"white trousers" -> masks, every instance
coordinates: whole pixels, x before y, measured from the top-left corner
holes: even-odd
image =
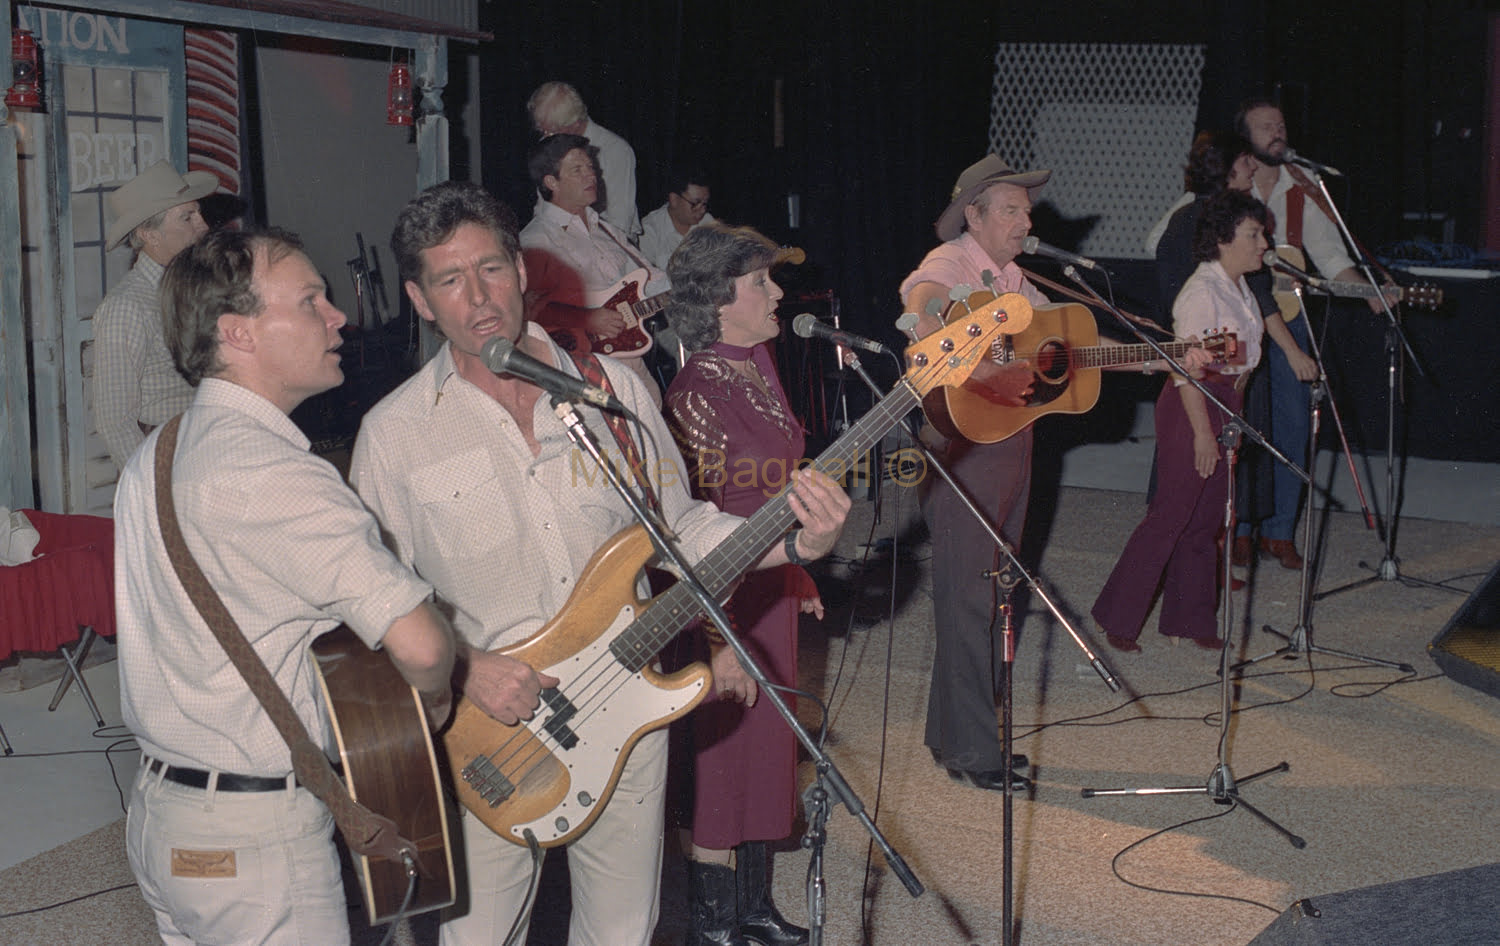
[[[659,881],[662,863],[667,740],[665,729],[645,736],[630,754],[616,790],[598,820],[568,848],[572,901],[568,946],[649,946],[659,913]],[[522,908],[532,873],[530,851],[503,839],[466,811],[461,818],[467,882],[468,908],[463,915],[446,914],[440,936],[440,946],[500,946]],[[529,927],[529,914],[521,928]],[[525,942],[524,931],[516,942]]]
[[[195,944],[261,944],[268,946],[333,946],[350,943],[346,901],[332,835],[335,825],[325,805],[304,788],[254,793],[235,793],[180,786],[150,772],[143,759],[127,811],[127,856],[144,898],[154,912],[163,942],[172,946]]]

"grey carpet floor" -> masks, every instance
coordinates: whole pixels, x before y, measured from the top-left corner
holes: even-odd
[[[1500,861],[1500,700],[1443,677],[1425,649],[1465,599],[1460,593],[1383,580],[1317,601],[1309,613],[1312,644],[1414,665],[1415,675],[1319,652],[1258,662],[1236,679],[1223,755],[1245,801],[1307,842],[1301,850],[1242,806],[1218,804],[1205,793],[1083,797],[1083,788],[1204,787],[1221,758],[1216,655],[1193,647],[1171,647],[1148,621],[1141,655],[1108,650],[1084,614],[1143,508],[1139,494],[1064,488],[1038,507],[1026,545],[1041,549],[1038,573],[1047,591],[1113,670],[1123,689],[1111,694],[1070,636],[1033,594],[1023,595],[1013,690],[1016,748],[1031,757],[1036,791],[1012,802],[1014,942],[1028,946],[1211,946],[1248,943],[1293,902]],[[869,815],[927,890],[914,899],[889,870],[859,821],[841,806],[831,813],[825,857],[827,944],[1000,944],[1004,900],[1004,797],[949,780],[932,762],[921,741],[932,646],[927,553],[909,492],[887,489],[877,522],[873,503],[860,503],[822,586],[832,609],[826,621],[803,625],[802,684],[830,707],[828,751]],[[113,825],[0,873],[0,914],[39,907],[130,882],[117,825]],[[150,919],[132,887],[38,913],[0,919],[0,944],[132,944],[153,942]],[[1398,534],[1402,573],[1471,591],[1500,557],[1500,528],[1408,519]],[[1298,626],[1299,575],[1264,561],[1247,574],[1251,586],[1233,595],[1234,658],[1265,654],[1283,642],[1261,629]],[[1316,588],[1331,589],[1369,574],[1357,563],[1379,561],[1383,544],[1351,514],[1328,515]],[[776,856],[777,900],[788,915],[805,921],[807,852],[793,847]],[[685,896],[676,857],[668,857],[657,944],[678,944],[685,924]],[[548,884],[530,942],[558,944],[566,894]],[[433,943],[431,922],[423,920],[397,942]],[[1348,942],[1382,943],[1379,916],[1369,915],[1370,931]],[[821,722],[815,703],[802,699],[798,716],[812,728]],[[1289,770],[1243,780],[1285,762]],[[1439,923],[1429,942],[1446,943]]]

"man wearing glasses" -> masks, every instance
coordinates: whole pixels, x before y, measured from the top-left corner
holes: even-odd
[[[649,213],[642,221],[644,231],[640,239],[640,250],[651,262],[665,271],[669,258],[692,228],[714,222],[715,218],[706,211],[711,196],[706,176],[694,169],[681,169],[673,173],[666,203]]]

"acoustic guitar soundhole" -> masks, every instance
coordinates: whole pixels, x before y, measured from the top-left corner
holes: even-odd
[[[1066,344],[1060,340],[1053,339],[1045,342],[1039,346],[1033,362],[1034,371],[1041,379],[1054,384],[1066,380],[1069,369],[1069,353]]]

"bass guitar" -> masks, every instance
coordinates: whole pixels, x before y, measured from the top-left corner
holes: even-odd
[[[348,790],[356,802],[395,821],[400,836],[411,841],[419,850],[415,892],[403,911],[409,879],[401,861],[352,853],[371,926],[451,905],[454,901],[453,860],[440,772],[420,696],[401,676],[384,651],[372,651],[349,628],[342,626],[316,639],[311,646],[320,686],[331,718]]]
[[[1096,319],[1084,305],[1070,303],[1036,306],[1029,327],[999,340],[991,357],[999,365],[1020,359],[1030,361],[1034,374],[1033,387],[1025,406],[998,405],[972,390],[949,386],[926,394],[922,407],[929,421],[945,436],[986,444],[1006,439],[1048,413],[1084,414],[1096,405],[1100,391],[1102,369],[1144,363],[1160,356],[1147,344],[1100,345]],[[1163,349],[1175,359],[1197,346],[1209,350],[1220,364],[1243,364],[1244,354],[1234,333],[1213,333],[1200,342],[1164,342]],[[985,289],[950,304],[944,315],[945,321],[963,320],[972,307],[985,305],[994,295]]]
[[[1435,308],[1443,303],[1443,290],[1434,284],[1422,283],[1401,287],[1392,286],[1379,289],[1363,282],[1323,280],[1318,287],[1335,296],[1350,298],[1374,298],[1382,294],[1391,294],[1399,301],[1418,307]],[[1284,320],[1289,322],[1300,316],[1302,304],[1295,290],[1296,282],[1292,276],[1278,273],[1274,277],[1273,294]],[[1277,256],[1305,272],[1307,264],[1303,253],[1297,246],[1279,245],[1276,249]]]
[[[563,609],[530,639],[500,651],[560,680],[542,693],[542,704],[532,719],[511,727],[501,724],[461,697],[444,740],[458,798],[473,815],[501,836],[519,845],[562,846],[586,831],[610,799],[631,749],[642,737],[690,711],[703,698],[712,674],[699,662],[666,676],[652,666],[661,648],[702,611],[682,582],[646,601],[637,596],[637,577],[654,552],[646,532],[637,525],[618,533],[593,555]],[[838,480],[854,468],[858,458],[937,386],[963,383],[1002,334],[1022,330],[1031,320],[1031,304],[1020,294],[1004,294],[907,348],[905,377],[813,463]],[[783,537],[796,520],[784,493],[760,508],[697,564],[696,571],[715,597],[722,599],[734,582]]]

